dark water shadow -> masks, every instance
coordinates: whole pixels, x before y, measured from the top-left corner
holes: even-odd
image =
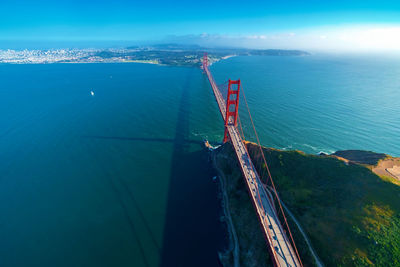
[[[150,238],[152,243],[157,250],[157,254],[161,256],[161,249],[153,232],[150,227],[150,225],[147,220],[129,185],[121,178],[117,176],[113,177],[108,174],[107,170],[103,167],[103,173],[105,173],[110,186],[114,193],[126,219],[132,231],[133,237],[139,248],[145,266],[149,266],[144,249],[137,232],[134,221],[132,218],[132,213],[130,209],[127,204],[132,204],[142,223],[144,225],[148,235]],[[82,136],[82,138],[107,139],[118,140],[138,141],[161,142],[171,142],[172,139],[168,139],[134,138],[118,137],[102,136]],[[123,197],[125,194],[129,199],[129,203],[125,203]],[[125,190],[124,195],[122,190]],[[120,191],[119,188],[123,188]]]
[[[113,140],[131,141],[150,142],[172,143],[174,143],[175,139],[167,138],[156,138],[136,137],[125,137],[111,136],[107,136],[87,135],[83,135],[82,138],[104,139]],[[194,144],[201,145],[204,143],[201,141],[188,139],[184,139],[186,140],[182,141],[190,144]]]
[[[133,239],[136,243],[138,247],[143,263],[146,267],[150,266],[149,261],[146,256],[145,250],[143,245],[141,241],[136,227],[133,219],[131,215],[131,211],[128,206],[124,201],[122,192],[118,188],[117,181],[122,179],[115,179],[110,173],[107,169],[104,164],[98,165],[102,168],[102,172],[105,176],[107,181],[110,185],[111,190],[112,190],[117,201],[122,210],[123,215],[130,228]],[[94,152],[94,157],[98,157]]]
[[[168,143],[173,144],[166,210],[162,242],[161,246],[157,243],[156,238],[149,225],[148,220],[143,213],[137,200],[128,183],[122,179],[107,175],[109,183],[118,200],[133,234],[134,239],[138,246],[145,266],[149,266],[150,259],[146,258],[146,252],[140,239],[132,216],[132,212],[129,208],[133,204],[134,208],[145,228],[147,233],[160,256],[160,266],[165,267],[174,266],[220,266],[217,251],[225,244],[222,237],[225,230],[218,220],[220,213],[220,206],[217,199],[217,185],[211,180],[216,174],[209,161],[209,154],[204,150],[189,152],[190,145],[203,145],[202,141],[188,139],[189,135],[190,93],[191,76],[198,69],[189,70],[184,87],[181,94],[178,109],[178,116],[174,138],[121,137],[115,136],[85,135],[80,137],[91,139],[101,139],[125,141],[154,142]],[[128,198],[130,203],[125,203]]]
[[[160,266],[165,267],[174,266],[220,266],[217,251],[221,246],[218,239],[223,231],[221,225],[218,221],[220,209],[217,199],[217,188],[211,177],[216,174],[209,162],[209,156],[205,150],[190,152],[187,140],[189,133],[189,117],[191,109],[191,96],[190,98],[192,75],[198,69],[194,69],[189,72],[181,94],[178,109],[178,115],[173,146],[168,192],[167,209],[164,227],[164,231]]]
[[[151,229],[149,225],[148,221],[144,215],[140,206],[136,200],[136,199],[132,191],[128,185],[123,179],[119,179],[120,184],[122,185],[134,206],[136,211],[145,227],[147,232],[150,237],[153,244],[156,248],[159,255],[161,254],[161,249],[157,242],[155,235]]]

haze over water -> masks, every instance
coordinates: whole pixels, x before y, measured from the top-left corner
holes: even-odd
[[[20,266],[27,262],[34,266],[158,266],[161,262],[165,265],[218,266],[217,251],[224,245],[224,234],[219,221],[220,212],[217,185],[212,179],[215,174],[208,161],[208,156],[200,144],[205,137],[215,144],[223,138],[223,124],[209,84],[200,69],[137,64],[56,64],[52,65],[0,65],[0,160],[0,237],[0,266]],[[313,55],[305,57],[236,57],[211,65],[211,70],[218,84],[229,79],[241,79],[262,144],[278,148],[299,149],[309,153],[333,152],[339,149],[363,149],[400,156],[400,58]],[[245,135],[250,136],[250,124],[242,105],[240,114],[245,123]]]

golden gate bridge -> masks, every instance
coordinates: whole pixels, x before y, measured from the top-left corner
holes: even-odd
[[[205,52],[202,63],[202,67],[207,76],[210,83],[222,117],[224,121],[225,127],[223,142],[230,142],[234,149],[254,207],[267,242],[267,246],[274,266],[303,266],[285,215],[262,149],[257,132],[255,128],[243,89],[241,90],[241,80],[229,80],[224,84],[218,87],[208,67],[208,57]],[[264,183],[261,179],[251,159],[244,141],[244,135],[238,112],[240,91],[242,93],[246,106],[262,159],[268,175],[268,180]],[[279,219],[279,212],[284,223],[282,225]],[[240,133],[238,127],[238,121],[241,131]],[[222,97],[226,94],[226,98]],[[278,207],[277,209],[275,203]]]

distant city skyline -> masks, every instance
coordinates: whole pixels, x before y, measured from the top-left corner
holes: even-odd
[[[345,1],[341,0],[330,3],[319,1],[299,1],[289,0],[285,2],[269,1],[242,1],[216,2],[208,0],[199,2],[167,1],[157,1],[145,2],[117,0],[112,2],[104,1],[50,1],[46,0],[30,1],[25,0],[17,2],[6,0],[0,4],[2,12],[0,19],[0,48],[33,48],[57,46],[101,46],[106,47],[167,42],[192,43],[208,46],[225,46],[259,48],[306,49],[317,50],[358,50],[362,51],[377,50],[391,51],[400,49],[400,1]]]

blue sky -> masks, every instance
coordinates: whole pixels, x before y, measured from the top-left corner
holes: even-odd
[[[201,40],[210,44],[217,39],[222,43],[225,40],[247,46],[261,47],[271,45],[279,46],[289,42],[285,38],[290,36],[292,43],[303,41],[302,46],[307,46],[304,38],[309,38],[312,47],[312,39],[330,39],[335,33],[338,40],[338,32],[348,32],[351,36],[355,30],[382,29],[391,28],[389,32],[377,34],[396,35],[400,22],[400,1],[381,0],[331,1],[314,0],[308,1],[287,0],[283,1],[239,1],[235,0],[227,1],[127,1],[123,0],[105,1],[100,0],[96,1],[48,1],[40,0],[32,1],[0,0],[0,40],[17,41],[146,41],[190,40],[195,41]],[[284,38],[281,43],[275,40]]]

